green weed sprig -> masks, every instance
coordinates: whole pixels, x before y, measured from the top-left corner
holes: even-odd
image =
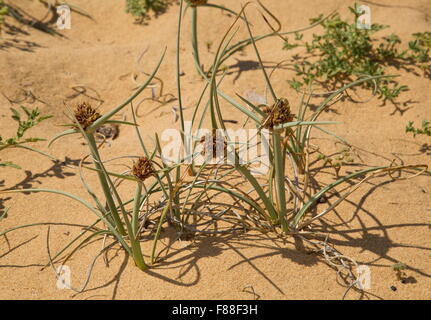
[[[291,50],[297,47],[304,47],[308,56],[301,59],[293,65],[294,70],[301,80],[293,79],[289,81],[291,87],[298,90],[314,82],[318,83],[328,90],[334,90],[348,82],[364,76],[378,76],[385,75],[388,66],[413,62],[423,63],[419,67],[425,70],[429,70],[425,63],[429,61],[429,50],[425,49],[428,44],[428,33],[415,34],[416,40],[409,43],[409,50],[400,51],[398,46],[402,43],[398,36],[394,34],[381,38],[377,41],[372,37],[375,33],[389,27],[381,24],[372,24],[370,29],[357,29],[356,21],[360,14],[355,9],[350,7],[354,20],[350,23],[342,19],[337,12],[319,23],[323,28],[323,34],[313,34],[312,42],[302,41],[302,34],[295,33],[295,43],[287,39],[284,45],[284,50]],[[401,85],[393,79],[379,79],[374,82],[380,98],[384,100],[394,101],[402,92],[408,90],[407,85]],[[310,19],[310,24],[322,19],[322,14],[319,18]],[[365,88],[373,88],[373,83],[364,83]]]
[[[7,7],[3,0],[0,0],[0,37],[2,32],[2,27],[5,21],[6,14],[7,16],[9,12],[8,5]]]
[[[424,135],[431,136],[431,129],[430,122],[427,120],[423,120],[422,123],[422,128],[418,128],[414,127],[414,123],[413,121],[409,121],[406,127],[406,133],[413,133],[414,137],[417,135]]]
[[[23,106],[20,107],[24,112],[27,118],[24,121],[20,112],[13,108],[11,108],[12,114],[12,119],[18,123],[18,127],[15,136],[10,138],[4,139],[0,134],[0,151],[4,150],[8,148],[20,148],[36,152],[54,159],[53,157],[42,151],[29,146],[27,144],[41,141],[45,141],[45,139],[39,138],[24,138],[24,136],[28,130],[39,124],[41,122],[52,117],[51,115],[45,116],[41,116],[38,108],[31,110]],[[11,162],[0,162],[0,167],[10,167],[20,169],[21,167]]]
[[[157,15],[163,13],[167,9],[168,3],[164,0],[126,0],[126,12],[131,14],[136,18],[137,22],[142,23],[146,19],[148,19],[149,12],[152,11]]]
[[[431,59],[430,57],[431,43],[431,32],[422,32],[413,34],[414,40],[409,42],[409,53],[408,57],[415,63],[423,70],[425,76],[429,78],[431,77],[431,67],[430,63]]]

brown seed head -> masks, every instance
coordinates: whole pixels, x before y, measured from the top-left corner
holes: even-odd
[[[75,117],[84,130],[85,130],[93,123],[102,116],[89,104],[90,103],[84,102],[79,104],[78,104],[74,112],[75,113]]]
[[[267,129],[273,129],[273,127],[287,122],[291,122],[294,116],[291,112],[290,105],[287,99],[281,98],[276,101],[273,106],[265,110],[268,115],[263,123],[263,127]]]
[[[194,7],[208,3],[207,2],[207,0],[187,0],[187,2],[191,5],[189,6]]]
[[[144,157],[140,157],[137,162],[133,164],[132,172],[135,177],[142,181],[144,181],[151,176],[155,174],[151,161],[148,158]]]

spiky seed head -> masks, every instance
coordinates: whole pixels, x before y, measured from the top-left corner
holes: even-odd
[[[294,116],[291,112],[290,105],[287,99],[281,98],[276,101],[273,106],[266,110],[265,110],[268,115],[263,124],[263,127],[267,129],[272,129],[276,126],[285,123],[293,121]]]
[[[90,103],[84,102],[77,105],[74,111],[75,118],[82,127],[85,130],[98,119],[102,116],[89,104]]]
[[[155,174],[151,161],[148,158],[144,157],[140,157],[137,162],[133,164],[132,172],[135,177],[142,181],[144,181],[151,176]]]

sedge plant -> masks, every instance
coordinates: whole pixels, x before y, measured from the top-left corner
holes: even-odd
[[[219,84],[216,78],[217,72],[213,72],[210,79],[202,74],[210,87],[209,112],[213,129],[226,129],[219,98],[223,99],[242,112],[248,119],[253,121],[259,130],[267,129],[270,133],[270,168],[266,183],[260,184],[254,176],[248,166],[240,163],[239,156],[236,151],[232,151],[235,160],[233,166],[253,188],[258,197],[259,201],[248,199],[254,203],[253,208],[257,208],[263,219],[267,219],[271,226],[280,226],[284,233],[295,232],[314,221],[316,217],[304,221],[305,216],[316,204],[321,197],[339,185],[353,180],[359,177],[363,178],[333,205],[317,216],[321,217],[330,211],[364,182],[379,173],[402,169],[405,167],[380,166],[359,171],[340,178],[314,194],[309,194],[309,142],[312,129],[316,128],[326,132],[321,125],[334,124],[333,122],[318,121],[319,117],[331,102],[346,90],[355,86],[381,79],[388,79],[392,77],[383,75],[365,76],[344,86],[329,95],[311,115],[306,115],[309,110],[307,99],[302,99],[297,115],[293,115],[288,99],[278,96],[272,86],[269,75],[263,66],[261,58],[245,12],[246,4],[240,12],[249,32],[249,40],[254,48],[273,102],[263,108],[254,104],[243,97],[239,96],[245,107],[218,88]],[[239,15],[223,38],[215,55],[214,62],[212,69],[218,72],[222,60],[226,54],[233,36],[229,37],[228,34],[239,19]],[[290,178],[286,170],[289,161],[294,177]],[[300,176],[303,178],[303,186],[299,187]],[[262,6],[262,14],[270,12]],[[268,21],[274,16],[270,14],[264,21]],[[228,192],[227,188],[220,187],[224,192]],[[273,26],[274,33],[279,32]],[[262,185],[267,185],[266,189]]]
[[[139,269],[144,270],[157,262],[157,258],[163,250],[156,250],[164,226],[167,222],[176,229],[180,237],[198,233],[203,234],[231,233],[237,230],[257,229],[264,232],[273,231],[283,235],[296,234],[331,211],[348,196],[368,180],[377,175],[405,169],[418,169],[422,166],[386,166],[372,167],[345,175],[315,191],[310,187],[310,140],[314,129],[334,135],[323,127],[337,123],[318,120],[325,109],[343,92],[349,88],[379,79],[391,78],[385,75],[365,76],[345,85],[328,96],[315,111],[311,111],[309,105],[312,94],[304,94],[295,114],[288,98],[279,96],[272,86],[271,78],[265,69],[256,42],[266,36],[254,37],[246,13],[249,3],[245,4],[223,37],[216,51],[210,74],[204,73],[201,68],[197,68],[204,80],[204,87],[193,110],[190,130],[186,125],[181,94],[180,55],[181,28],[183,12],[183,0],[181,0],[177,33],[177,83],[180,117],[180,132],[183,145],[188,147],[187,140],[193,139],[192,150],[186,150],[186,155],[178,158],[176,164],[170,165],[165,161],[159,137],[155,135],[155,147],[150,151],[139,131],[133,104],[134,99],[146,88],[154,77],[164,56],[146,82],[126,101],[103,115],[87,104],[78,105],[73,112],[71,128],[54,137],[52,142],[66,135],[79,134],[86,140],[93,166],[84,166],[81,160],[80,170],[87,169],[96,173],[104,197],[98,196],[90,187],[81,174],[83,184],[94,204],[64,191],[41,189],[15,190],[11,192],[49,192],[59,194],[78,201],[97,216],[96,221],[84,230],[53,257],[53,263],[63,256],[63,263],[84,244],[99,236],[111,237],[131,255]],[[256,105],[239,94],[236,100],[221,89],[225,75],[221,70],[222,62],[240,47],[252,44],[271,97],[271,102],[263,105]],[[94,135],[99,126],[111,122],[134,126],[143,154],[136,157],[131,169],[125,173],[109,172],[106,166],[107,160],[102,160]],[[262,139],[269,147],[269,166],[267,175],[255,178],[250,163],[241,162],[240,149],[231,146],[236,144],[229,135],[224,114],[228,104],[240,111],[246,121],[252,122]],[[196,155],[195,146],[203,140],[191,134],[191,128],[201,128],[207,116],[211,125],[210,133],[204,142],[213,150],[220,147],[223,151],[223,158],[231,158],[231,163],[212,164],[208,158],[201,165],[188,160]],[[326,209],[314,216],[309,216],[319,199],[343,183],[349,184],[348,190]],[[140,245],[142,230],[146,229],[147,223],[152,223],[154,236],[152,249],[148,261]],[[235,26],[240,21],[244,22],[250,37],[237,45],[231,45],[236,32]],[[135,194],[127,199],[122,198],[118,189],[119,182],[127,180],[135,184]],[[130,106],[134,122],[115,121],[111,118],[126,106]],[[271,36],[280,34],[281,25],[265,7],[258,3],[265,21],[276,21]],[[235,185],[231,180],[240,177],[251,190],[247,191]],[[228,195],[234,204],[217,203],[216,197]],[[149,197],[161,197],[156,205],[150,205]],[[227,133],[219,141],[215,135],[220,129]],[[2,235],[25,226],[21,226],[0,233]],[[248,141],[243,147],[248,147],[252,142]]]
[[[158,70],[164,56],[164,52],[155,69],[146,82],[130,97],[124,102],[110,111],[102,115],[87,102],[79,104],[70,112],[73,123],[69,124],[69,129],[57,135],[51,140],[50,144],[66,135],[80,134],[85,140],[89,148],[89,155],[93,161],[93,167],[84,167],[97,173],[98,181],[103,193],[103,199],[92,190],[82,175],[83,159],[80,165],[80,174],[83,185],[94,202],[94,205],[81,198],[62,190],[38,189],[13,190],[12,192],[47,192],[61,195],[77,201],[83,205],[97,216],[97,220],[62,249],[53,257],[54,261],[74,244],[78,243],[71,253],[66,256],[66,260],[81,246],[97,236],[112,236],[132,257],[137,267],[142,270],[146,269],[148,265],[145,261],[140,245],[140,231],[139,218],[141,206],[154,190],[159,180],[154,154],[137,158],[128,174],[117,174],[106,171],[105,163],[101,158],[95,138],[95,134],[98,128],[107,123],[111,123],[136,126],[138,124],[110,119],[116,114],[131,103],[149,84]],[[134,197],[125,201],[120,197],[118,189],[118,179],[132,181],[136,184]],[[157,176],[156,182],[151,186],[144,186],[150,176]],[[17,227],[9,230],[3,231],[0,235],[4,235],[11,231],[21,228],[41,224],[31,224]],[[131,204],[131,209],[126,208]],[[104,226],[99,226],[100,222]],[[90,235],[85,234],[90,231]]]

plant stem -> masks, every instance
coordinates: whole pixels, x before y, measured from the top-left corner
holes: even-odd
[[[139,223],[139,215],[140,201],[142,190],[142,184],[141,182],[137,182],[135,193],[134,203],[133,212],[131,223],[133,232],[133,238],[136,239],[138,235]]]
[[[131,229],[130,239],[133,258],[137,267],[143,271],[148,268],[143,258],[142,251],[140,246],[139,237],[139,215],[140,201],[142,189],[142,183],[138,181],[136,188],[134,201],[134,205],[132,218]]]
[[[198,74],[200,74],[204,72],[201,65],[200,60],[198,43],[197,22],[197,9],[198,8],[194,7],[192,8],[191,21],[192,37],[192,41],[193,53],[195,61],[195,66],[197,70]]]
[[[108,183],[101,167],[97,159],[100,159],[100,157],[93,134],[86,134],[89,143],[94,165],[95,165],[99,179],[101,185],[110,211],[114,219],[116,227],[117,227],[120,234],[124,236],[126,233],[123,224],[119,215],[114,201],[112,197]]]
[[[157,242],[160,235],[163,222],[166,216],[168,211],[171,206],[170,201],[168,201],[168,205],[163,209],[158,226],[156,232],[156,234],[154,238],[153,246],[151,256],[151,264],[154,264],[155,262],[155,255]]]
[[[290,226],[294,229],[296,229],[300,221],[304,215],[317,201],[321,196],[327,192],[340,184],[356,177],[361,176],[374,171],[383,170],[391,168],[390,166],[381,166],[377,167],[370,168],[356,172],[341,178],[334,182],[329,184],[311,197],[311,198],[299,211],[295,216]]]
[[[286,200],[285,195],[284,174],[285,170],[284,165],[284,155],[281,138],[279,132],[274,131],[273,134],[274,161],[275,163],[275,185],[277,202],[278,216],[280,222],[282,226],[283,231],[286,232],[288,231],[288,225],[285,219],[286,211]]]

